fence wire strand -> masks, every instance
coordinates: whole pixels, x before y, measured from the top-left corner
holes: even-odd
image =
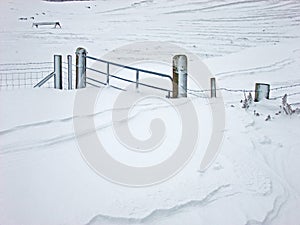
[[[53,64],[53,62],[30,62],[28,63],[10,63],[0,64],[0,67],[5,66],[21,66],[34,65],[38,65],[49,64]]]

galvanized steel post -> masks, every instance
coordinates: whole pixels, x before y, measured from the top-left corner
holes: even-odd
[[[87,53],[85,49],[83,48],[77,48],[76,53],[76,89],[81,88],[85,88],[86,86],[86,55]]]
[[[187,97],[187,57],[184,55],[177,55],[173,57],[173,98],[183,97]]]
[[[216,98],[216,79],[215,78],[211,78],[210,80],[211,84],[211,98]]]
[[[269,99],[270,87],[270,85],[269,84],[261,83],[256,83],[255,86],[255,97],[254,101],[257,102],[258,102],[263,99],[266,98],[264,99]]]
[[[62,56],[60,55],[54,55],[54,74],[55,72],[54,77],[54,88],[57,89],[62,89]]]
[[[68,89],[71,90],[72,88],[72,56],[70,55],[67,56],[68,64]]]

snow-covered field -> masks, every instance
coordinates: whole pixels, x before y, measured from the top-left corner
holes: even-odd
[[[15,225],[106,224],[210,224],[247,225],[260,224],[289,225],[300,224],[300,150],[300,114],[285,115],[281,107],[281,96],[287,94],[293,109],[300,107],[300,49],[300,1],[233,1],[127,0],[52,3],[38,0],[8,0],[0,2],[0,64],[7,63],[53,61],[53,54],[73,55],[77,47],[84,46],[90,55],[98,57],[113,55],[113,50],[127,44],[150,41],[155,41],[161,46],[148,54],[170,54],[164,51],[164,42],[175,44],[198,56],[216,77],[218,86],[233,89],[253,90],[255,82],[269,83],[274,88],[296,85],[292,87],[271,90],[270,97],[274,99],[251,104],[247,110],[243,109],[240,100],[245,98],[243,92],[222,91],[226,115],[223,141],[216,159],[206,171],[200,171],[200,164],[211,133],[211,119],[208,106],[208,99],[190,94],[189,99],[195,106],[199,119],[200,136],[194,155],[180,172],[165,182],[145,187],[132,187],[115,184],[101,177],[90,168],[79,151],[73,125],[74,115],[74,100],[79,92],[91,92],[92,88],[82,90],[62,91],[51,89],[24,89],[0,90],[0,225]],[[166,147],[149,153],[126,153],[118,144],[113,132],[111,109],[114,99],[122,92],[109,87],[103,88],[92,115],[80,115],[84,118],[92,116],[97,128],[97,134],[111,150],[110,154],[124,163],[136,165],[151,165],[164,160],[172,153],[172,146],[176,144],[178,122],[173,109],[158,99],[148,100],[132,109],[129,124],[133,135],[143,139],[149,136],[148,128],[152,119],[160,116],[166,124]],[[171,66],[157,62],[140,62],[140,54],[119,50],[118,61],[124,63],[137,60],[136,66],[166,73],[171,73]],[[31,23],[41,21],[60,21],[62,29],[47,27],[34,28]],[[269,114],[271,119],[266,121]]]

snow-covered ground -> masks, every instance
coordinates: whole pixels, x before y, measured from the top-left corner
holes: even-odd
[[[243,109],[240,100],[244,98],[243,92],[222,91],[226,115],[223,141],[217,158],[207,170],[199,171],[200,164],[211,133],[208,99],[190,94],[189,99],[195,106],[199,119],[200,134],[196,150],[192,158],[178,174],[164,182],[155,185],[139,188],[115,184],[101,177],[90,168],[79,152],[73,125],[74,115],[74,102],[79,91],[60,91],[51,88],[0,90],[0,224],[6,225],[75,224],[219,224],[273,224],[279,225],[300,224],[300,200],[299,149],[300,115],[285,115],[280,107],[282,95],[289,94],[288,101],[294,109],[300,106],[300,86],[271,90],[271,99],[251,104],[248,110]],[[256,81],[268,83],[274,88],[300,84],[300,1],[213,1],[147,0],[143,1],[123,0],[53,3],[36,0],[10,0],[0,2],[0,63],[53,61],[53,54],[73,54],[77,47],[84,46],[90,55],[98,57],[113,55],[112,50],[124,45],[144,41],[155,41],[161,45],[154,54],[165,48],[163,42],[176,44],[200,57],[216,77],[218,85],[230,89],[253,89]],[[129,164],[153,164],[164,160],[172,153],[170,147],[142,155],[122,152],[114,136],[111,108],[115,97],[122,92],[109,87],[102,90],[92,115],[80,115],[84,118],[92,116],[97,126],[97,134],[111,150],[110,154],[119,160]],[[166,122],[167,132],[166,140],[167,146],[175,146],[178,124],[174,110],[158,99],[153,99],[132,109],[129,123],[132,133],[140,138],[147,138],[149,123],[153,118],[160,117]],[[171,65],[137,62],[136,66],[170,73]],[[49,27],[34,28],[31,23],[40,21],[59,21],[63,29],[53,29]],[[137,53],[121,51],[119,62],[139,60]],[[91,92],[94,88],[88,88],[79,92]],[[269,114],[272,120],[266,121]]]

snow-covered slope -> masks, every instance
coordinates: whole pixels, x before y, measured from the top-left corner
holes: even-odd
[[[10,54],[1,54],[1,61],[21,61],[51,59],[54,52],[68,54],[76,49],[80,45],[85,46],[92,55],[102,55],[121,45],[144,40],[172,42],[188,49],[202,57],[220,56],[247,48],[256,46],[275,45],[283,41],[299,38],[299,1],[201,1],[191,0],[183,2],[179,0],[169,1],[165,0],[161,1],[149,0],[142,1],[134,0],[118,1],[120,0],[102,1],[51,3],[38,0],[23,1],[19,0],[12,1],[1,1],[1,52],[10,52]],[[61,22],[63,29],[35,29],[31,27],[33,21],[57,21]],[[20,18],[28,18],[28,20],[17,20]],[[29,18],[34,16],[34,20]]]
[[[199,117],[200,139],[193,157],[177,175],[160,184],[140,188],[124,186],[112,183],[98,175],[90,168],[82,157],[78,148],[73,126],[73,106],[77,91],[60,91],[52,89],[18,89],[0,92],[0,224],[10,225],[23,224],[33,225],[46,224],[195,224],[248,224],[299,224],[300,198],[299,151],[300,115],[285,115],[280,107],[282,94],[289,93],[288,100],[294,109],[299,105],[299,86],[271,90],[271,99],[251,104],[248,110],[242,109],[240,100],[244,98],[243,92],[222,91],[226,114],[226,124],[223,141],[218,157],[206,171],[199,171],[201,160],[210,135],[210,117],[207,99],[191,94],[188,99],[195,105]],[[300,83],[300,53],[299,42],[300,4],[296,1],[166,1],[116,1],[104,1],[53,3],[36,0],[25,1],[13,0],[0,2],[1,31],[0,36],[0,63],[14,62],[51,61],[54,53],[71,54],[79,46],[85,46],[91,55],[100,57],[122,45],[138,41],[160,41],[171,42],[187,49],[202,58],[210,70],[216,77],[219,86],[229,89],[253,89],[255,81],[270,83],[272,88],[294,85]],[[101,93],[104,97],[99,98],[92,115],[80,115],[84,118],[92,116],[97,126],[97,134],[112,150],[111,154],[121,161],[134,164],[142,162],[150,164],[164,159],[173,152],[168,148],[141,158],[128,157],[116,144],[111,119],[112,102],[121,91],[104,87]],[[165,141],[175,145],[177,120],[171,107],[157,98],[134,107],[129,121],[133,134],[147,138],[149,121],[159,115],[170,128]],[[33,21],[59,21],[63,29],[54,29],[47,27],[37,29],[30,27]],[[169,65],[155,66],[165,72],[172,71]],[[129,54],[125,52],[120,57],[120,61]],[[80,92],[92,92],[91,87]],[[139,63],[142,68],[148,65]],[[266,121],[269,114],[272,120]],[[28,20],[19,20],[22,16]]]

